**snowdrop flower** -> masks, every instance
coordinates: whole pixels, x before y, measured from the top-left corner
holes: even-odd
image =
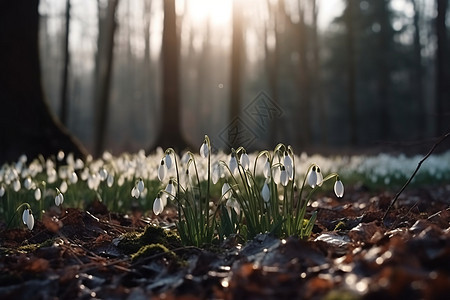
[[[131,196],[137,199],[138,197],[139,199],[140,193],[138,189],[137,186],[134,186],[131,192]]]
[[[228,213],[231,219],[231,209],[234,209],[237,215],[241,214],[240,213],[240,206],[236,199],[235,198],[231,198],[227,200],[226,205],[228,212]]]
[[[284,158],[283,163],[286,169],[287,174],[288,172],[289,179],[293,180],[293,161],[291,157],[286,150],[284,153]]]
[[[64,159],[65,155],[65,154],[61,149],[57,154],[57,159],[58,161],[62,161]]]
[[[166,168],[165,164],[164,159],[162,159],[158,168],[158,179],[162,182],[164,180],[166,173]]]
[[[78,177],[75,171],[72,171],[69,177],[69,180],[71,184],[76,184],[78,181]]]
[[[32,230],[34,226],[34,215],[33,217],[31,209],[27,208],[29,209],[25,209],[22,216],[23,223],[27,226],[29,230]]]
[[[68,188],[68,185],[66,181],[62,181],[59,189],[61,192],[62,193],[66,193]]]
[[[99,171],[99,176],[101,181],[102,181],[106,180],[108,173],[106,169],[102,167]]]
[[[159,215],[162,211],[163,212],[164,207],[163,204],[161,197],[162,196],[161,192],[160,192],[157,197],[154,201],[153,206],[153,211],[155,215]]]
[[[64,197],[62,193],[61,193],[59,189],[56,189],[57,193],[56,197],[55,198],[55,204],[56,206],[60,206],[63,202],[64,201]]]
[[[20,190],[21,186],[20,182],[17,178],[13,183],[13,188],[15,192],[18,192]]]
[[[142,179],[143,178],[139,178],[139,182],[138,180],[136,187],[137,185],[137,191],[138,189],[139,193],[142,193],[144,190],[144,183]]]
[[[30,190],[32,186],[32,182],[30,177],[28,177],[24,180],[24,185],[23,183],[24,187],[28,190]]]
[[[109,172],[107,179],[107,185],[108,187],[112,187],[112,186],[114,182],[114,175],[110,173]]]
[[[321,171],[319,167],[318,166],[316,170],[317,180],[317,186],[321,187],[323,183],[323,176]]]
[[[206,139],[205,139],[201,147],[200,148],[200,155],[203,159],[204,158],[208,157],[209,153],[209,150],[208,145]]]
[[[165,157],[165,163],[168,170],[170,170],[171,169],[173,164],[172,163],[172,159],[169,153],[167,153]]]
[[[248,169],[250,165],[250,161],[249,157],[246,152],[243,152],[243,153],[240,158],[240,163],[244,169]]]
[[[285,166],[281,166],[280,177],[280,182],[283,186],[287,186],[287,185],[289,181],[289,177],[287,172]]]
[[[217,162],[213,167],[212,169],[211,178],[213,184],[216,184],[218,181],[220,177],[220,166]]]
[[[266,179],[270,177],[271,175],[271,171],[270,160],[267,156],[267,159],[264,165],[263,170],[263,174]]]
[[[171,195],[169,196],[172,201],[176,195],[176,190],[174,184],[173,186],[173,181],[174,180],[170,179],[168,184],[165,189],[165,192]]]
[[[226,182],[225,182],[222,187],[222,197],[225,199],[229,199],[231,197],[232,193],[232,191],[229,184]]]
[[[238,167],[237,162],[234,151],[232,154],[231,152],[231,156],[229,162],[229,168],[231,172],[233,175],[237,173]]]
[[[341,180],[340,180],[338,176],[337,179],[334,185],[334,191],[335,193],[338,198],[342,198],[344,194],[344,186]]]
[[[0,187],[0,197],[4,197],[3,196],[5,193],[5,189],[3,185],[1,186]]]
[[[41,192],[40,188],[36,188],[34,194],[35,200],[39,201],[40,200],[42,196],[42,192]]]
[[[281,168],[282,167],[279,166],[275,167],[275,168],[273,172],[274,173],[273,175],[273,179],[275,183],[276,184],[280,184],[281,182],[281,177],[280,179],[281,172]]]
[[[261,193],[262,199],[263,197],[264,202],[268,203],[270,199],[270,191],[267,181],[266,181],[263,186]]]
[[[312,187],[310,188],[315,188],[315,187],[317,184],[317,177],[316,166],[314,165],[311,169],[309,173],[308,174],[308,179],[307,177],[308,184]]]

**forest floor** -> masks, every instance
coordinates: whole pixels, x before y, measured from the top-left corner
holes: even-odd
[[[450,299],[450,186],[435,187],[407,188],[383,222],[382,217],[395,193],[369,191],[362,189],[348,189],[344,198],[339,201],[324,194],[317,197],[311,209],[318,210],[318,218],[312,235],[306,242],[293,237],[280,240],[263,233],[247,243],[241,243],[238,236],[229,239],[217,246],[204,248],[173,246],[169,250],[159,247],[140,256],[130,255],[130,250],[123,247],[122,239],[127,236],[129,242],[135,232],[143,232],[150,223],[173,225],[175,213],[165,215],[164,219],[147,219],[137,213],[126,215],[109,212],[99,202],[83,210],[67,208],[64,212],[50,211],[44,215],[42,221],[36,221],[34,230],[0,228],[0,299],[146,299],[150,298],[161,299]]]

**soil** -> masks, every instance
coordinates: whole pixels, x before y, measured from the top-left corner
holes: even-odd
[[[339,200],[324,194],[311,204],[311,210],[318,210],[318,218],[311,237],[305,241],[291,236],[281,240],[267,234],[261,234],[244,244],[238,235],[231,237],[219,245],[198,248],[181,246],[175,242],[166,243],[162,237],[143,249],[143,236],[150,236],[145,228],[173,228],[176,215],[174,211],[165,212],[164,218],[145,218],[137,212],[127,215],[109,212],[99,203],[95,203],[85,210],[71,209],[46,213],[41,221],[36,221],[34,230],[0,228],[0,299],[11,299],[203,299],[450,299],[450,186],[406,189],[384,220],[381,219],[395,193],[387,192],[372,192],[362,189],[346,191],[345,197]],[[132,244],[133,240],[142,244]],[[140,255],[135,253],[140,247]]]

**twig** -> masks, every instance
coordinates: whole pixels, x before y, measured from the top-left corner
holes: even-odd
[[[443,142],[446,138],[450,136],[450,132],[448,132],[439,139],[433,146],[425,156],[418,164],[415,170],[411,176],[401,189],[395,196],[391,201],[390,205],[389,206],[383,216],[382,221],[384,221],[384,220],[387,215],[389,211],[396,202],[400,195],[410,183],[420,168],[422,164],[432,153],[439,144]]]

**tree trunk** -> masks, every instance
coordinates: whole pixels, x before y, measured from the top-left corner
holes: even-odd
[[[65,28],[64,47],[63,49],[64,53],[64,63],[62,75],[61,101],[60,114],[60,122],[66,126],[68,125],[68,111],[69,107],[68,102],[68,78],[70,58],[69,45],[70,20],[70,0],[66,0]]]
[[[229,124],[233,124],[228,133],[228,143],[230,147],[236,148],[240,146],[238,141],[242,138],[240,134],[239,122],[235,121],[240,115],[242,74],[243,68],[243,49],[244,43],[242,23],[242,8],[239,1],[233,1],[232,32],[231,66],[230,79],[231,86],[230,89],[229,123]]]
[[[346,26],[347,32],[346,36],[347,60],[347,86],[348,108],[348,121],[350,136],[350,145],[357,145],[357,124],[356,101],[356,63],[355,61],[356,57],[354,41],[355,41],[354,26],[354,9],[352,0],[347,0],[347,5],[345,17]]]
[[[174,147],[177,150],[181,150],[189,146],[182,135],[181,128],[181,114],[180,91],[180,81],[179,77],[180,71],[180,41],[178,36],[175,0],[165,0],[163,3],[164,14],[163,29],[162,52],[162,74],[163,78],[162,103],[162,115],[160,133],[155,145],[164,148]]]
[[[107,125],[108,108],[112,70],[114,42],[114,37],[116,26],[115,14],[118,4],[118,0],[110,0],[108,3],[107,10],[104,19],[101,18],[100,5],[99,6],[99,28],[98,45],[96,65],[96,82],[94,100],[96,117],[95,121],[96,125],[95,127],[94,154],[98,158],[104,150],[105,140]]]
[[[413,24],[414,28],[413,45],[413,57],[414,59],[412,77],[412,96],[414,100],[414,112],[416,116],[415,120],[417,133],[419,135],[415,138],[422,138],[425,136],[426,128],[426,119],[424,97],[423,78],[422,71],[423,73],[422,60],[422,53],[421,55],[422,48],[420,40],[419,11],[417,0],[411,0],[414,10]]]
[[[448,64],[446,55],[448,54],[447,43],[446,16],[448,5],[448,0],[437,0],[437,13],[435,22],[437,39],[436,58],[436,107],[435,105],[436,113],[436,126],[435,131],[438,136],[442,135],[448,128],[448,121],[445,120],[445,113],[448,108],[447,104],[450,100],[450,96],[448,84],[449,80],[447,76],[447,70]]]
[[[2,69],[0,73],[0,99],[1,103],[0,116],[0,163],[16,160],[23,152],[30,159],[42,154],[46,157],[55,154],[60,150],[73,153],[79,157],[83,157],[87,154],[84,149],[52,115],[46,102],[41,84],[40,66],[38,44],[38,33],[39,17],[38,10],[39,0],[17,0],[3,2],[0,6],[0,65]]]

